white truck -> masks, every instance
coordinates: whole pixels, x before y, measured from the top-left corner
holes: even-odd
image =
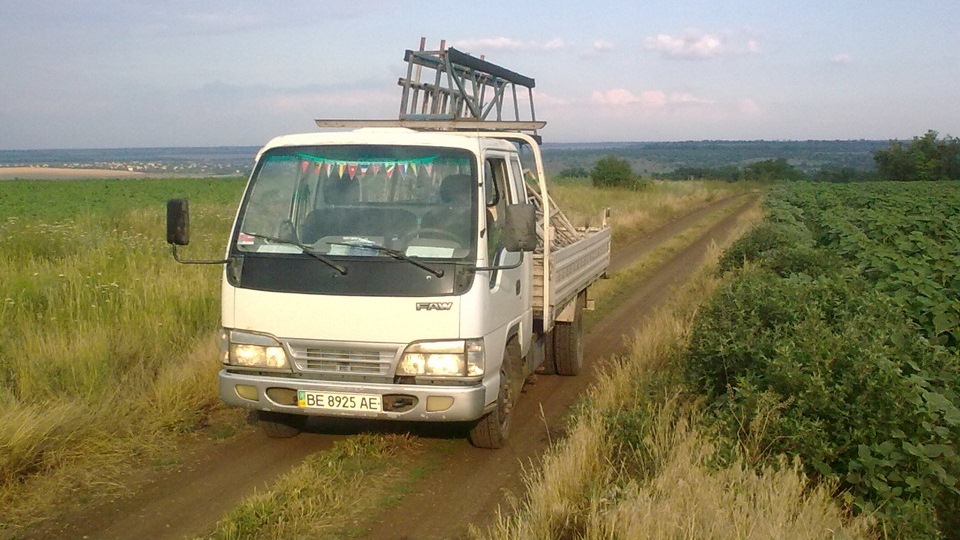
[[[525,379],[537,370],[575,376],[582,366],[582,312],[587,306],[587,288],[608,270],[611,234],[604,215],[599,227],[575,229],[553,205],[545,182],[535,121],[503,121],[497,104],[517,83],[532,90],[534,81],[451,48],[425,52],[421,49],[407,52],[409,67],[399,121],[316,121],[321,127],[353,129],[281,136],[260,149],[239,208],[223,261],[183,261],[176,248],[189,243],[189,215],[185,199],[170,200],[167,207],[167,237],[179,262],[223,263],[219,393],[226,403],[255,410],[261,428],[272,437],[289,437],[301,432],[309,415],[411,421],[470,423],[469,439],[476,447],[499,448],[507,441],[511,416]],[[447,86],[420,82],[424,67],[450,76]],[[533,163],[526,173],[521,157]]]

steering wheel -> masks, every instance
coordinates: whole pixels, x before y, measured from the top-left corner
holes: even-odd
[[[401,239],[404,244],[408,244],[412,239],[425,237],[430,238],[436,238],[448,240],[455,242],[459,245],[462,240],[459,236],[447,230],[436,228],[419,228],[405,234]]]

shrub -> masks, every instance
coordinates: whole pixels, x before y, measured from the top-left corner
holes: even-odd
[[[802,273],[812,276],[818,276],[836,269],[842,265],[841,259],[832,252],[816,248],[812,237],[803,225],[781,222],[765,221],[734,243],[722,256],[718,264],[721,272],[727,271],[741,267],[744,262],[757,262],[780,276]]]
[[[724,252],[719,262],[719,271],[726,271],[740,267],[745,262],[754,262],[770,254],[771,252],[799,242],[803,242],[803,235],[797,227],[768,221],[761,223],[748,233],[743,236]]]
[[[617,157],[613,155],[607,155],[596,162],[590,173],[590,177],[594,187],[604,188],[619,187],[633,189],[640,189],[646,186],[644,183],[639,181],[633,172],[628,161]]]

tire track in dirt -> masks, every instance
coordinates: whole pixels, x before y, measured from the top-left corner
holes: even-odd
[[[379,521],[369,525],[368,538],[389,539],[453,538],[464,534],[469,524],[484,526],[492,524],[495,510],[511,498],[522,495],[522,469],[530,466],[562,429],[563,415],[592,381],[592,363],[622,351],[623,336],[637,326],[645,315],[671,294],[669,288],[692,274],[711,239],[726,234],[740,212],[756,200],[756,195],[734,195],[712,203],[655,230],[637,240],[617,248],[611,259],[611,273],[686,230],[710,213],[739,204],[741,209],[708,230],[703,236],[656,271],[630,299],[596,325],[584,338],[585,370],[579,377],[537,376],[524,389],[508,446],[497,451],[472,448],[455,428],[441,429],[433,425],[411,430],[426,440],[441,439],[453,448],[443,453],[442,462],[398,504],[385,512]],[[322,430],[312,423],[302,435],[291,439],[268,439],[258,432],[247,432],[226,443],[202,443],[180,456],[180,467],[160,472],[143,471],[148,480],[137,485],[129,496],[71,512],[20,537],[25,539],[52,538],[124,539],[128,538],[179,539],[209,532],[220,517],[257,489],[266,489],[281,475],[302,462],[308,455],[332,448],[335,442],[368,429],[391,431],[398,429],[396,423],[323,421]]]

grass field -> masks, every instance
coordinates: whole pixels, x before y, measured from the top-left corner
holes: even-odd
[[[215,349],[214,335],[219,315],[218,268],[181,268],[172,259],[164,240],[164,201],[171,196],[189,196],[194,202],[195,244],[190,251],[216,256],[220,253],[244,182],[238,179],[208,180],[171,180],[57,181],[0,181],[0,277],[0,468],[0,507],[12,514],[0,516],[0,523],[22,523],[41,515],[46,505],[43,490],[80,490],[81,486],[103,482],[105,486],[132,464],[129,456],[148,457],[165,448],[171,433],[194,431],[218,403],[211,389]]]
[[[145,464],[163,463],[179,442],[201,433],[225,436],[242,424],[242,412],[222,409],[216,390],[216,332],[219,322],[219,267],[183,267],[174,262],[164,241],[164,205],[167,198],[186,197],[191,201],[192,243],[184,253],[200,258],[220,257],[244,182],[240,179],[140,179],[136,180],[0,181],[0,344],[0,510],[0,531],[25,526],[68,504],[79,504],[99,496],[123,494],[125,474]],[[574,220],[594,218],[603,206],[613,206],[615,228],[636,234],[732,191],[728,185],[696,183],[658,184],[646,192],[597,192],[577,185],[557,187],[553,195]]]

